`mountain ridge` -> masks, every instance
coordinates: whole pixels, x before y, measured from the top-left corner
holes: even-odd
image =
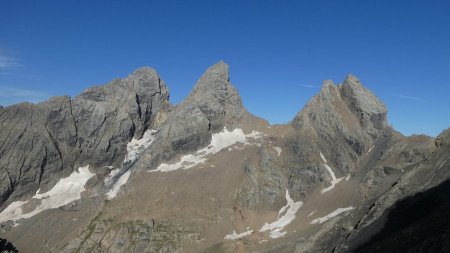
[[[435,139],[424,136],[405,137],[390,127],[387,121],[387,107],[353,75],[348,75],[340,85],[325,80],[321,89],[288,124],[272,125],[246,111],[237,89],[230,83],[229,66],[221,60],[206,70],[185,100],[175,105],[169,103],[169,89],[154,68],[142,67],[123,79],[116,79],[104,86],[88,88],[76,98],[58,97],[36,104],[22,104],[5,107],[0,113],[0,121],[6,128],[0,134],[0,169],[2,180],[0,187],[0,224],[2,235],[20,249],[27,251],[32,249],[49,252],[168,252],[253,252],[305,251],[312,252],[339,249],[345,252],[348,238],[358,238],[359,229],[352,229],[376,209],[370,206],[378,201],[384,204],[376,211],[383,214],[396,200],[416,192],[394,188],[395,184],[416,182],[424,172],[419,165],[426,164],[433,155],[445,156],[441,150],[448,145],[448,129]],[[51,195],[44,203],[38,193],[55,191],[55,187],[65,188],[64,178],[84,178],[77,185],[80,195],[72,202],[59,206],[60,201]],[[45,203],[51,203],[49,208],[27,219],[19,218]],[[58,226],[60,234],[48,229],[37,235],[34,229],[47,224]],[[330,237],[336,223],[343,230]],[[321,238],[326,244],[314,243]],[[18,171],[13,164],[22,164]],[[11,210],[15,205],[20,212]]]

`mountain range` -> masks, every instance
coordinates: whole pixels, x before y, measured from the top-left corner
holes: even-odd
[[[13,252],[152,252],[450,252],[450,218],[450,198],[447,193],[450,189],[450,128],[435,138],[423,135],[404,136],[390,126],[385,105],[353,75],[349,75],[338,85],[326,79],[318,93],[286,124],[272,125],[246,111],[236,88],[231,84],[228,65],[221,61],[208,68],[185,100],[175,106],[169,102],[169,88],[154,69],[145,67],[136,70],[126,78],[116,79],[107,84],[90,88],[73,98],[67,96],[55,97],[37,104],[23,103],[0,108],[0,238],[0,247]]]

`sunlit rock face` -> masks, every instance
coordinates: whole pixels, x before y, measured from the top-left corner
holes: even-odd
[[[0,230],[3,237],[24,252],[345,252],[362,249],[369,251],[376,248],[380,240],[369,240],[383,225],[390,213],[402,199],[411,197],[414,203],[423,198],[415,196],[419,191],[428,192],[425,199],[442,192],[440,185],[450,178],[448,130],[435,139],[425,136],[404,137],[388,126],[386,106],[353,75],[348,75],[340,85],[326,80],[321,89],[288,124],[274,125],[247,112],[237,90],[230,81],[229,65],[221,61],[207,68],[185,100],[174,106],[170,105],[168,88],[153,68],[140,68],[125,78],[114,80],[106,85],[89,88],[75,98],[57,97],[38,104],[23,103],[0,109],[0,119],[3,127],[0,133]],[[440,217],[439,209],[433,211],[432,217]],[[402,228],[391,230],[402,234]]]

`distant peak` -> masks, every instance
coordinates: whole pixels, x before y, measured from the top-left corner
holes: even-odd
[[[153,76],[158,76],[156,70],[150,67],[145,66],[137,69],[131,74],[130,73],[129,77],[136,77]]]
[[[344,83],[351,84],[359,84],[361,85],[359,78],[355,76],[352,74],[348,74],[345,79],[344,82]]]
[[[334,82],[331,80],[324,80],[322,85],[322,89],[324,88],[328,88],[330,86],[335,86]]]
[[[320,99],[325,100],[332,100],[333,98],[334,97],[338,95],[338,92],[336,91],[337,87],[332,80],[324,80],[319,93],[318,95]]]
[[[227,81],[229,81],[229,66],[222,60],[209,67],[203,75],[203,77],[208,76],[217,76],[226,80]]]

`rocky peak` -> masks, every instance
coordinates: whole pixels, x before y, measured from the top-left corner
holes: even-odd
[[[324,80],[322,86],[318,95],[319,100],[324,103],[328,103],[332,101],[334,96],[339,96],[339,91],[338,93],[337,87],[332,80]]]
[[[236,89],[231,85],[229,77],[229,65],[221,61],[220,61],[207,69],[200,79],[197,82],[195,86],[189,96],[187,100],[190,102],[196,102],[202,104],[202,103],[217,102],[225,106],[225,101],[229,102],[234,103],[235,106],[242,106],[241,99]]]
[[[220,78],[226,80],[228,83],[229,81],[229,65],[225,63],[225,62],[221,60],[215,64],[209,67],[203,75],[202,78],[206,78],[210,77],[215,76],[218,78]]]
[[[194,88],[185,101],[178,105],[170,113],[168,117],[169,123],[163,131],[169,142],[171,147],[175,150],[194,150],[204,145],[210,141],[211,134],[215,132],[220,131],[225,127],[236,127],[245,111],[243,108],[242,101],[237,91],[229,81],[229,68],[227,64],[221,61],[206,69],[206,71],[197,82]]]
[[[243,108],[242,101],[240,96],[229,80],[229,65],[221,61],[206,69],[207,70],[197,82],[193,90],[185,101],[184,106],[189,106],[196,105],[208,119],[214,128],[216,126],[222,128],[225,124],[229,123],[233,124],[233,121],[241,117]]]
[[[342,97],[346,102],[348,106],[352,111],[358,118],[363,129],[369,132],[369,134],[374,135],[377,130],[381,130],[388,125],[386,117],[387,110],[384,104],[370,91],[363,86],[358,78],[350,74],[346,78],[343,83],[340,87]]]
[[[386,120],[386,108],[375,96],[360,83],[359,79],[352,75],[348,75],[342,84],[336,86],[332,81],[328,80],[324,81],[320,92],[310,100],[303,110],[298,113],[294,119],[292,124],[305,139],[311,138],[310,135],[318,139],[314,142],[321,144],[317,148],[325,153],[332,154],[340,154],[334,159],[329,160],[335,162],[338,169],[345,173],[356,166],[359,157],[372,146],[376,139],[382,135],[384,129],[387,125]]]

